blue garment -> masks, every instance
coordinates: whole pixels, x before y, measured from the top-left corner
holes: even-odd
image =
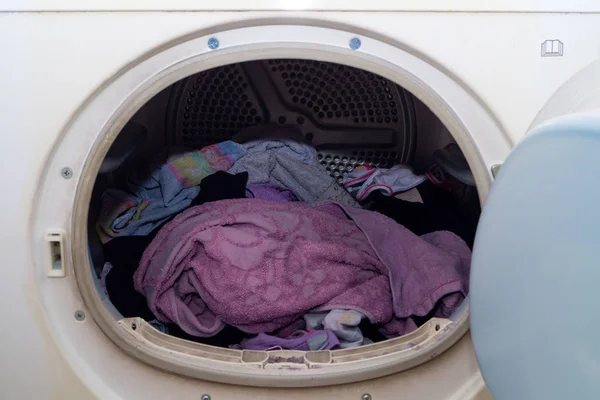
[[[199,193],[201,180],[217,171],[226,171],[236,161],[245,154],[245,149],[237,143],[227,141],[217,144],[207,146],[200,150],[172,149],[167,157],[162,157],[159,162],[152,163],[130,174],[127,184],[129,190],[109,189],[102,194],[100,212],[97,224],[97,233],[104,244],[116,236],[145,236],[170,217],[190,206],[191,202]]]

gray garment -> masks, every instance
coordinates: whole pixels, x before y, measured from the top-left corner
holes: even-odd
[[[328,312],[315,312],[303,315],[305,323],[305,328],[308,330],[320,330],[324,329],[323,323],[324,319]]]
[[[99,277],[99,283],[105,295],[108,295],[108,291],[106,285],[106,279],[110,271],[113,267],[111,263],[107,262],[103,265],[103,267]]]
[[[303,316],[306,323],[306,329],[314,330],[325,329],[331,330],[340,341],[339,348],[350,348],[372,343],[368,338],[364,338],[362,332],[358,326],[364,317],[363,313],[353,310],[343,310],[335,309],[328,312],[310,313]]]
[[[238,143],[245,142],[243,146],[247,151],[246,155],[239,159],[228,171],[231,175],[246,171],[249,175],[248,184],[274,184],[291,190],[300,200],[310,203],[322,200],[333,200],[340,203],[357,207],[356,201],[329,175],[325,168],[318,163],[316,151],[312,146],[302,143],[302,135],[293,127],[289,126],[268,125],[253,127],[243,131],[232,139]]]
[[[119,168],[123,163],[144,141],[147,135],[147,131],[145,127],[135,122],[129,121],[121,131],[109,149],[107,154],[100,167],[99,174],[112,172]]]

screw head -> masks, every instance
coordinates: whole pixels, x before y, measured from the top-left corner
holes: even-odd
[[[220,44],[218,39],[214,37],[211,37],[208,41],[208,47],[213,50],[218,48]]]
[[[65,179],[70,179],[73,175],[73,171],[68,167],[66,167],[61,170],[61,176]]]
[[[359,49],[361,46],[361,41],[359,38],[355,37],[351,39],[350,38],[349,45],[350,49],[355,50]]]
[[[201,400],[211,400],[211,396],[207,394],[203,394],[205,395],[202,395]]]
[[[368,393],[366,393],[362,395],[361,399],[364,400],[372,400],[372,396]]]
[[[84,312],[80,310],[79,310],[75,312],[74,316],[76,320],[81,322],[81,321],[85,320],[85,316],[86,317]]]

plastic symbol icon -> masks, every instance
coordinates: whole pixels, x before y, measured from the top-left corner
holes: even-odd
[[[563,56],[563,49],[564,45],[561,41],[557,39],[549,40],[544,41],[541,45],[541,57],[559,57]]]

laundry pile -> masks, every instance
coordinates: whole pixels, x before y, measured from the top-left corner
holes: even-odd
[[[444,191],[427,176],[414,174],[408,165],[378,170],[363,165],[346,176],[342,186],[318,163],[316,151],[292,128],[271,125],[249,128],[230,140],[198,150],[172,149],[147,166],[131,173],[123,190],[109,188],[101,197],[101,208],[96,228],[102,242],[106,262],[99,278],[113,305],[126,317],[141,317],[162,332],[203,343],[241,349],[265,350],[276,349],[318,350],[354,347],[409,333],[431,317],[449,317],[467,295],[474,226],[464,223],[450,191]]]

